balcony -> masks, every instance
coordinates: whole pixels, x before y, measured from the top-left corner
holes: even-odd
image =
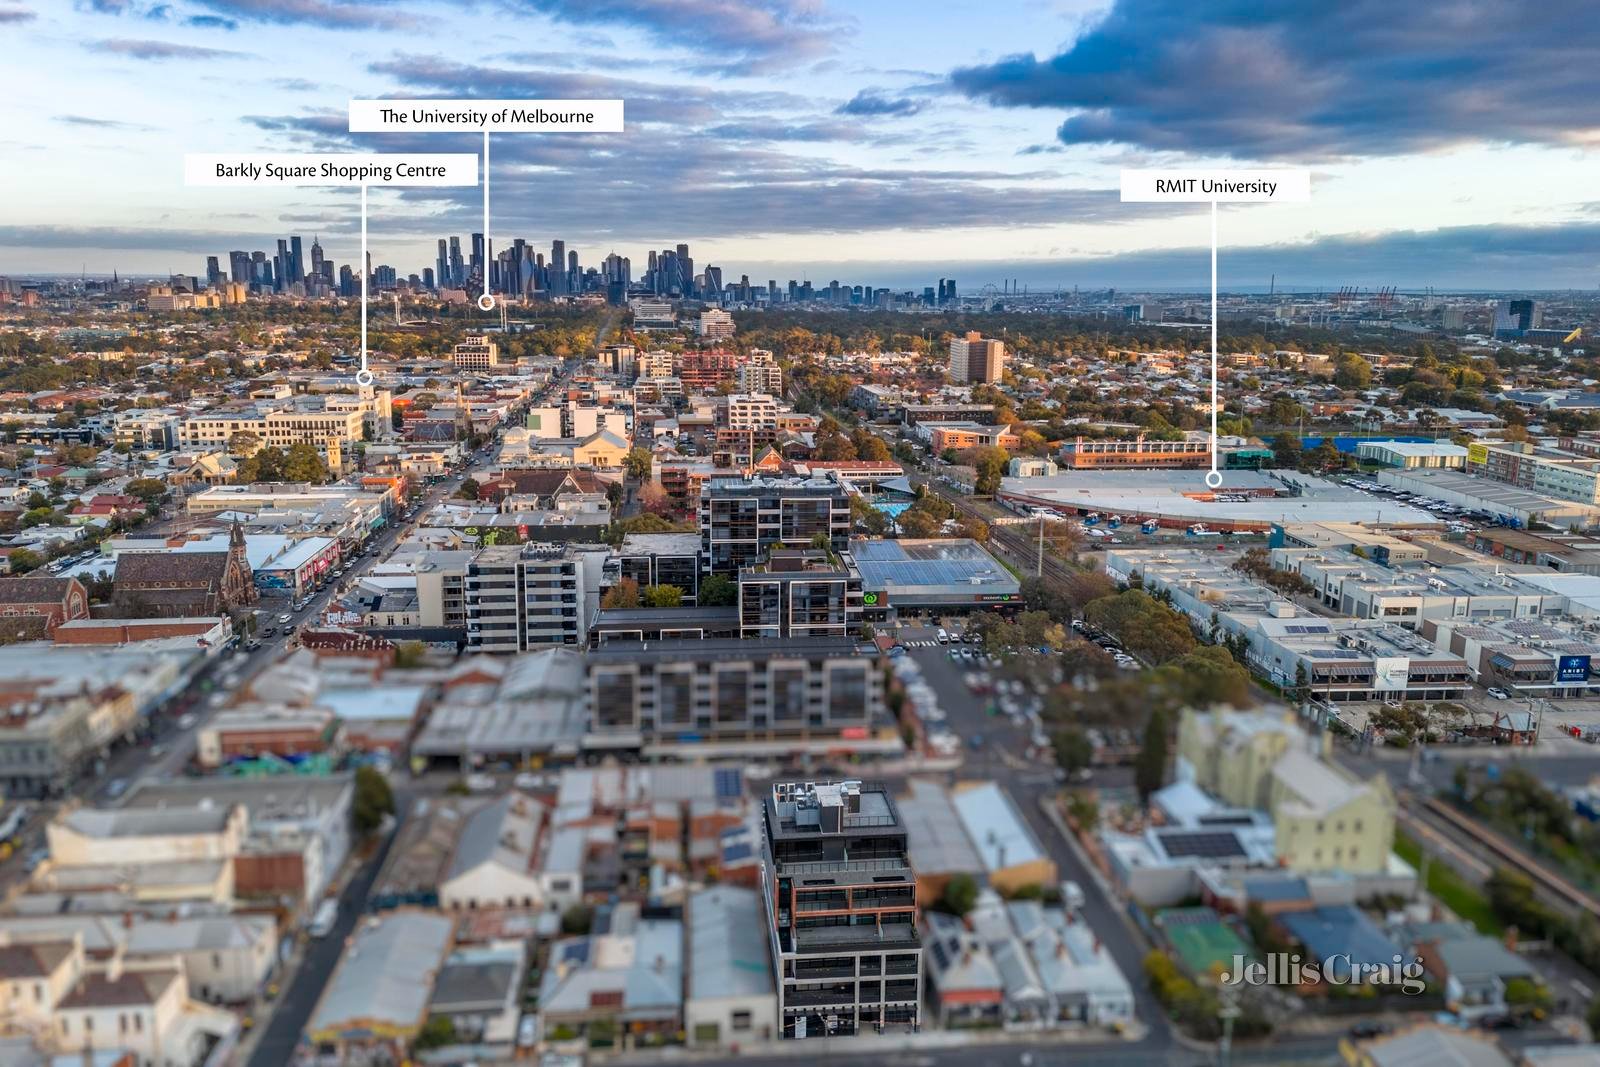
[[[921,944],[915,926],[908,924],[886,924],[880,927],[876,925],[843,926],[795,929],[794,937],[797,950],[807,952],[837,948],[853,949],[894,948],[915,948]]]
[[[856,1003],[855,993],[848,991],[785,991],[783,999],[786,1006],[850,1006]]]

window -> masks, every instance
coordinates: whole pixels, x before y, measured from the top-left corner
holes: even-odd
[[[733,1013],[731,1017],[731,1022],[732,1028],[736,1031],[745,1031],[750,1029],[752,1017],[751,1012],[742,1010]]]

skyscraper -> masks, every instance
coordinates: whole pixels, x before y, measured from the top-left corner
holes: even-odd
[[[325,276],[325,264],[324,251],[320,243],[320,237],[314,237],[311,249],[311,275]]]
[[[251,255],[243,251],[230,251],[229,256],[231,281],[248,285],[252,280]]]
[[[464,287],[466,278],[465,264],[462,257],[459,236],[450,236],[449,241],[449,276],[452,287]]]
[[[471,247],[469,265],[469,276],[481,279],[486,275],[485,241],[483,233],[472,233],[471,238]]]
[[[289,272],[289,283],[303,282],[305,277],[302,239],[298,236],[291,236],[290,241]]]
[[[438,286],[442,287],[449,281],[449,263],[446,238],[439,238],[437,244],[437,250],[435,278]]]
[[[566,281],[566,257],[564,240],[553,240],[551,250],[549,288],[551,295],[563,295],[568,291]]]

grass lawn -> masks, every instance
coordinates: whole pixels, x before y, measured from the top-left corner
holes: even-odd
[[[1501,924],[1495,917],[1483,892],[1469,883],[1441,859],[1436,857],[1429,862],[1426,890],[1462,919],[1472,923],[1481,933],[1498,937],[1503,932]],[[1422,850],[1418,842],[1398,828],[1395,833],[1395,852],[1410,865],[1421,870]]]

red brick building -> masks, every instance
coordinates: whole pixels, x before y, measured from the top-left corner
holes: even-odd
[[[53,636],[58,627],[68,621],[90,618],[89,597],[83,584],[71,577],[23,576],[0,579],[0,640],[33,639]]]

